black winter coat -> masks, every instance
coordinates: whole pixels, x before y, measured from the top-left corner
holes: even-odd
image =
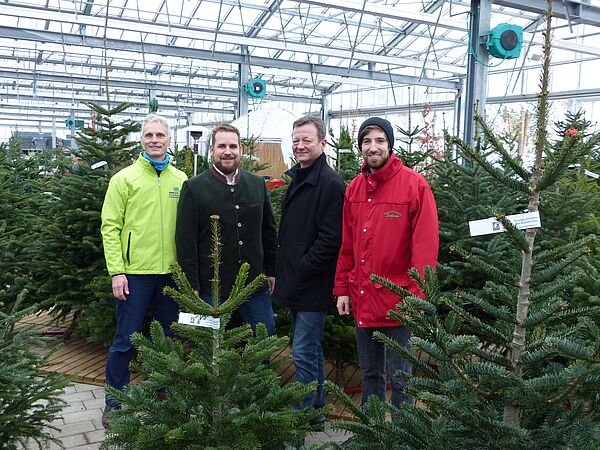
[[[283,199],[278,241],[276,263],[276,283],[273,298],[282,306],[301,311],[319,311],[328,310],[334,306],[333,284],[338,253],[341,245],[342,227],[342,212],[345,188],[342,178],[326,163],[326,155],[322,154],[313,164],[305,179],[298,183],[299,163],[286,173],[292,180]]]

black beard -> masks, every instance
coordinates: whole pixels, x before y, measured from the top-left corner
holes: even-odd
[[[229,166],[225,167],[221,164],[220,160],[219,162],[214,163],[215,167],[221,172],[226,175],[231,175],[229,174],[235,173],[239,166],[239,163],[235,164],[233,165],[235,166]]]

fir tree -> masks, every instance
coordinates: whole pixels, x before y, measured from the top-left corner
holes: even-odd
[[[433,167],[429,180],[438,208],[440,244],[439,255],[439,273],[443,290],[449,290],[457,288],[480,289],[486,281],[486,276],[477,268],[471,266],[460,257],[460,253],[472,253],[480,257],[485,257],[488,263],[493,265],[503,271],[509,268],[515,253],[508,242],[500,235],[470,237],[468,221],[491,216],[496,211],[502,211],[509,215],[521,212],[526,206],[525,194],[498,184],[481,166],[472,164],[460,164],[457,157],[453,156],[453,146],[449,143],[443,157]],[[505,177],[510,178],[514,177],[514,171],[500,160],[495,168]],[[476,150],[487,159],[494,155],[494,150],[478,142]]]
[[[475,243],[470,251],[456,245],[471,276],[478,271],[481,275],[474,285],[451,291],[442,291],[437,274],[429,267],[423,280],[415,270],[411,275],[420,285],[426,297],[425,301],[376,276],[371,277],[405,298],[389,316],[400,320],[413,331],[412,346],[430,357],[434,364],[427,364],[380,334],[381,340],[412,363],[420,375],[407,376],[408,392],[416,398],[419,406],[405,405],[396,409],[373,398],[363,410],[354,409],[360,424],[339,423],[339,428],[355,431],[357,438],[351,448],[444,449],[476,448],[481,449],[588,449],[600,447],[600,397],[597,390],[600,377],[600,308],[589,303],[574,304],[569,288],[587,278],[587,259],[597,261],[595,236],[573,233],[577,223],[595,217],[596,211],[583,217],[558,217],[548,221],[548,210],[542,212],[542,228],[518,229],[506,219],[507,210],[525,201],[525,211],[534,212],[557,192],[564,202],[573,189],[560,189],[569,165],[599,151],[600,134],[581,133],[572,115],[561,128],[568,130],[554,142],[548,140],[547,125],[551,15],[549,11],[545,33],[545,54],[537,115],[535,159],[532,169],[526,168],[509,153],[482,119],[476,118],[485,140],[502,164],[494,163],[481,148],[473,148],[458,139],[450,140],[463,155],[495,181],[494,185],[513,194],[516,205],[490,204],[491,212],[504,226],[506,232],[486,238],[495,245],[493,254],[504,254],[504,261],[493,261]],[[338,394],[349,404],[349,399],[338,390]],[[386,420],[386,413],[391,413],[391,421]]]
[[[62,318],[74,311],[73,327],[93,341],[109,343],[114,333],[114,300],[111,293],[110,278],[106,271],[100,230],[102,205],[110,177],[120,169],[132,163],[133,154],[139,150],[138,143],[129,140],[130,134],[140,130],[142,125],[129,119],[120,120],[115,116],[124,113],[132,104],[124,103],[108,109],[96,104],[87,104],[98,116],[96,128],[87,127],[78,132],[78,161],[66,173],[54,175],[48,188],[50,195],[40,208],[41,225],[35,246],[31,247],[32,290],[41,301],[41,308],[50,310],[56,318]]]
[[[34,305],[23,310],[19,307],[26,294],[23,290],[12,307],[8,308],[0,303],[0,444],[3,449],[32,448],[35,444],[39,448],[51,441],[60,445],[60,441],[52,436],[51,432],[58,430],[52,423],[66,404],[59,398],[69,381],[61,375],[41,372],[41,368],[48,365],[50,354],[43,355],[40,349],[44,347],[44,341],[39,336],[39,332],[30,328],[16,327],[17,322],[35,311]]]
[[[37,216],[39,206],[49,198],[43,193],[46,180],[40,174],[40,165],[37,158],[25,158],[22,152],[20,136],[16,133],[11,136],[7,145],[0,143],[0,302],[4,303],[7,308],[14,305],[18,295],[29,283],[29,260],[26,256],[26,251],[34,240],[38,229],[37,224],[39,220]],[[33,300],[31,296],[21,299],[23,306],[31,304]]]
[[[270,163],[261,163],[256,155],[258,144],[257,137],[252,136],[248,138],[241,138],[241,144],[243,149],[241,162],[240,167],[245,170],[254,173],[270,168]]]
[[[360,168],[360,152],[357,153],[354,149],[354,141],[347,126],[341,126],[339,139],[335,140],[332,129],[329,130],[331,140],[331,144],[334,148],[336,153],[335,160],[335,169],[340,175],[346,185],[359,174]]]
[[[286,443],[304,437],[308,431],[308,421],[322,412],[313,409],[294,411],[292,407],[315,386],[292,383],[281,387],[275,370],[283,361],[277,360],[265,363],[288,344],[286,337],[267,336],[265,327],[259,324],[255,337],[248,325],[230,329],[226,327],[233,311],[265,282],[263,274],[246,284],[249,267],[243,264],[230,295],[222,304],[217,299],[221,298],[219,272],[220,250],[218,216],[211,216],[213,237],[212,258],[214,273],[212,284],[213,305],[204,302],[193,290],[179,267],[173,269],[178,289],[167,288],[166,292],[178,302],[182,310],[201,316],[214,318],[218,321],[214,329],[173,323],[175,334],[189,346],[176,339],[166,337],[157,321],[151,324],[151,340],[136,332],[132,338],[138,353],[137,366],[146,379],[139,384],[130,386],[125,394],[108,387],[108,393],[124,405],[122,410],[115,410],[104,448],[141,449],[282,449]],[[164,401],[157,398],[156,391],[164,392]]]

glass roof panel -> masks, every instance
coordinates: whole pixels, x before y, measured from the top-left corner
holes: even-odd
[[[107,0],[13,0],[0,4],[0,63],[3,73],[3,86],[13,79],[23,95],[34,95],[32,81],[36,80],[35,95],[45,92],[72,101],[74,85],[80,93],[98,94],[108,61],[110,90],[144,105],[150,87],[155,85],[160,104],[171,105],[179,95],[182,99],[193,98],[195,107],[226,101],[229,109],[238,100],[240,65],[252,76],[260,76],[269,82],[268,94],[260,104],[277,104],[291,97],[309,109],[320,103],[325,92],[330,95],[340,92],[355,93],[350,104],[368,100],[374,104],[406,101],[397,91],[409,85],[430,95],[451,96],[464,81],[469,51],[467,33],[470,4],[468,0],[422,2],[411,0],[304,0],[111,0],[107,9]],[[510,83],[509,90],[516,92],[515,78],[523,80],[523,90],[536,90],[535,74],[539,67],[541,28],[540,14],[492,4],[491,26],[508,22],[526,28],[523,55],[515,61],[491,60],[490,76]],[[554,24],[556,42],[553,63],[561,67],[583,88],[594,84],[588,68],[599,61],[598,25],[570,23],[564,19],[555,19]],[[590,5],[600,8],[600,0],[591,0]],[[108,48],[103,51],[105,34]]]

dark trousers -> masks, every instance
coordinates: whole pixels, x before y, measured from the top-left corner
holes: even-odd
[[[130,381],[130,370],[129,366],[134,354],[131,339],[132,333],[141,331],[147,310],[151,307],[153,319],[159,321],[166,335],[172,336],[173,332],[170,328],[171,323],[178,320],[178,304],[171,298],[163,294],[163,287],[168,286],[175,286],[171,275],[127,275],[129,290],[126,301],[115,300],[117,329],[111,346],[109,350],[106,366],[106,385],[122,390]],[[107,395],[105,399],[107,405],[118,406],[118,402],[116,402]]]
[[[263,323],[266,328],[268,336],[274,335],[275,331],[275,320],[270,295],[267,288],[263,288],[258,290],[247,299],[238,309],[242,320],[246,324],[251,325],[253,332],[256,333],[256,327],[258,323]],[[212,296],[208,295],[202,295],[202,299],[213,306]],[[221,303],[228,299],[225,297],[221,299]]]
[[[320,408],[325,406],[325,400],[326,396],[323,385],[325,377],[322,343],[325,321],[327,315],[327,311],[300,311],[291,309],[293,335],[292,348],[292,355],[296,371],[296,381],[305,384],[317,381],[316,391],[305,396],[300,405],[296,405],[298,409],[303,409],[311,407]]]
[[[395,376],[397,371],[411,373],[412,365],[379,341],[373,339],[373,332],[378,331],[399,343],[403,347],[408,348],[411,335],[410,329],[400,326],[388,327],[356,328],[356,335],[358,355],[363,378],[362,391],[362,404],[364,404],[370,395],[375,395],[386,402],[386,383],[387,375],[386,364],[389,369],[392,389],[391,404],[397,407],[403,402],[412,402],[412,398],[404,393],[404,381]]]

